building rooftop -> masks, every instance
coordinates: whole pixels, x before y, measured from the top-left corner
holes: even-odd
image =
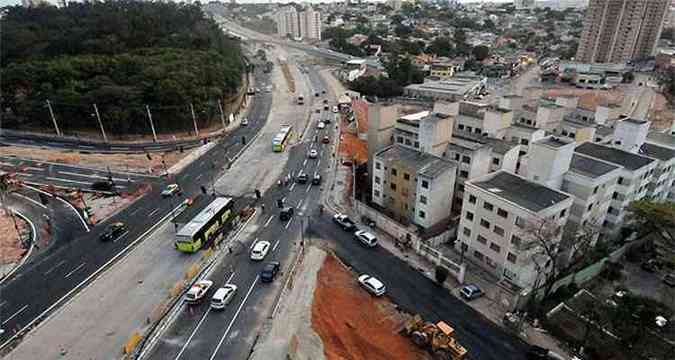
[[[446,93],[459,96],[463,96],[471,91],[481,84],[481,77],[461,77],[457,76],[447,80],[425,82],[421,84],[411,84],[405,87],[405,89],[421,91],[432,91],[442,93]]]
[[[657,131],[652,131],[648,133],[647,138],[652,142],[669,147],[675,147],[675,136],[665,133]]]
[[[633,170],[637,170],[648,165],[654,161],[653,159],[628,152],[618,149],[603,145],[587,142],[575,148],[575,152],[579,153],[602,160],[625,167],[626,169]]]
[[[626,119],[623,120],[623,121],[638,125],[642,125],[648,123],[648,121],[640,119],[628,118]]]
[[[488,175],[481,180],[480,178],[475,181],[468,181],[472,184],[480,188],[519,206],[534,212],[538,212],[555,205],[569,198],[569,196],[559,191],[531,181],[517,175],[502,170],[492,174]]]
[[[526,125],[519,123],[515,123],[510,126],[512,128],[514,128],[519,131],[525,131],[529,133],[532,133],[545,130],[534,127]]]
[[[376,157],[388,162],[391,161],[400,161],[406,164],[408,167],[416,169],[418,173],[434,178],[446,171],[454,169],[457,166],[452,162],[430,154],[417,151],[398,145],[392,145],[382,150],[376,154]]]
[[[666,147],[648,143],[644,143],[639,150],[639,154],[643,155],[663,161],[668,161],[675,158],[675,149],[673,149]]]
[[[571,143],[572,142],[561,140],[560,138],[553,136],[549,136],[536,141],[536,143],[556,148],[560,148],[565,146]]]
[[[597,178],[615,170],[620,168],[619,166],[603,161],[579,154],[574,154],[571,161],[570,167],[570,171],[579,175],[593,178]]]

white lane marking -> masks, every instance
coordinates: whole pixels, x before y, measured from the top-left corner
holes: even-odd
[[[296,183],[294,182],[289,189],[289,191],[293,191],[293,190],[296,185]]]
[[[128,150],[131,148],[127,147],[111,147],[111,150]]]
[[[0,308],[4,307],[4,304],[5,306],[7,302],[6,301],[2,301],[1,303],[0,301]]]
[[[86,185],[92,185],[92,183],[90,182],[80,181],[68,179],[61,178],[55,177],[47,177],[44,179],[51,180],[62,182],[73,183],[74,183]]]
[[[306,193],[307,193],[311,190],[312,184],[310,184],[307,186]]]
[[[79,145],[79,147],[84,148],[94,149],[95,148],[94,146],[86,145]]]
[[[115,239],[113,240],[113,244],[114,243],[123,238],[130,233],[128,232],[130,231],[127,231],[125,232]]]
[[[274,252],[274,250],[275,252],[280,242],[280,240],[277,240],[273,247],[272,251]]]
[[[24,311],[28,308],[28,305],[25,305],[16,312],[7,318],[6,320],[2,322],[2,325],[4,325],[8,322],[10,321],[15,317]]]
[[[292,219],[290,220],[286,223],[285,227],[287,230],[290,225],[292,221]]]
[[[211,310],[211,309],[210,305],[209,307],[200,320],[192,332],[183,346],[180,351],[175,358],[175,360],[177,360],[180,358],[187,348],[187,347],[198,330],[207,317]]]
[[[99,175],[95,174],[84,174],[66,171],[56,171],[61,174],[74,176],[90,178],[101,179],[108,179],[108,176]],[[113,180],[118,181],[128,181],[128,178],[122,178],[112,177]]]
[[[316,166],[318,169],[321,163],[321,159],[319,159]]]
[[[134,215],[141,210],[144,210],[142,209],[144,208],[140,207],[130,213],[130,216],[133,216]]]
[[[259,279],[259,275],[257,275],[254,281],[248,291],[232,319],[223,335],[209,360],[214,360],[216,356],[218,351],[222,345],[225,339],[229,333],[237,318],[254,288]]]
[[[204,174],[199,174],[195,179],[195,180],[199,180],[202,176]]]
[[[300,208],[301,207],[304,200],[305,199],[302,199],[298,202],[297,207],[298,208]]]
[[[303,167],[306,166],[306,165],[308,161],[306,158],[303,162]]]
[[[74,206],[67,201],[59,197],[55,197],[61,201],[67,206],[73,210],[77,215],[84,227],[87,232],[90,232],[90,229],[82,216],[77,210]],[[24,185],[24,188],[28,189],[47,195],[51,197],[55,196],[32,186],[30,186]]]
[[[249,248],[252,249],[254,246],[258,241],[258,237],[256,237],[254,241],[252,243]]]
[[[265,224],[264,227],[265,229],[268,226],[274,217],[276,215],[271,215]]]
[[[61,261],[45,272],[42,274],[46,276],[55,270],[59,267],[66,263],[66,260],[63,260]]]
[[[33,167],[27,166],[29,167],[21,167],[22,170],[28,170],[39,171],[43,171],[46,169],[37,167]]]
[[[156,209],[152,211],[148,214],[150,216],[154,216],[159,210],[159,208]]]
[[[31,198],[19,193],[13,193],[15,196],[20,197],[44,209],[47,209],[47,207],[41,203]]]
[[[66,274],[64,278],[68,278],[72,275],[77,271],[83,267],[86,263],[81,263],[81,264],[77,266],[77,267],[67,274]]]

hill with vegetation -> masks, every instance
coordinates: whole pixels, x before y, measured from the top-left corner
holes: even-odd
[[[208,125],[209,119],[217,119],[217,101],[238,92],[245,69],[238,41],[226,37],[214,21],[205,17],[199,6],[185,3],[136,1],[129,0],[115,1],[109,0],[104,2],[69,3],[67,7],[42,6],[30,8],[17,6],[5,8],[0,23],[1,28],[2,106],[5,127],[51,127],[51,122],[45,100],[51,102],[61,126],[70,129],[88,129],[97,126],[93,113],[93,103],[97,104],[103,123],[117,134],[146,133],[149,129],[145,106],[150,105],[158,131],[184,130],[186,119],[192,126],[190,103],[194,105],[201,126]]]

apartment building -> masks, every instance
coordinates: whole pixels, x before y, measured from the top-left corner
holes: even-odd
[[[481,103],[466,101],[461,101],[451,108],[450,112],[455,118],[455,124],[454,129],[457,134],[462,134],[491,137],[496,138],[503,138],[507,129],[510,127],[513,121],[513,111]]]
[[[448,145],[453,132],[453,119],[448,115],[426,111],[417,113],[403,116],[396,120],[395,128],[393,133],[395,143],[413,150],[424,152],[441,157]]]
[[[657,160],[657,164],[648,188],[648,196],[651,200],[658,201],[663,201],[667,200],[675,187],[675,149],[670,148],[651,143],[643,143],[638,154],[649,157]]]
[[[465,193],[458,233],[457,249],[483,268],[501,279],[523,288],[533,287],[537,281],[537,261],[544,263],[544,259],[535,259],[537,247],[525,229],[531,224],[547,221],[560,228],[566,224],[573,199],[570,195],[547,187],[501,169],[500,171],[465,182]],[[557,237],[556,241],[560,241],[562,230]]]
[[[608,213],[605,220],[602,225],[602,233],[610,237],[617,235],[619,231],[624,224],[626,214],[625,209],[631,202],[645,198],[649,195],[649,186],[657,164],[655,159],[608,146],[588,142],[578,146],[575,150],[576,153],[616,165],[620,167],[619,177],[607,211]]]
[[[279,9],[275,16],[275,20],[277,27],[277,34],[283,37],[289,36],[293,38],[300,38],[310,40],[321,40],[321,13],[312,9],[314,8],[308,6],[303,10],[298,12],[294,6],[284,6]]]
[[[675,130],[672,135],[668,132],[664,132],[652,131],[647,135],[646,143],[659,146],[659,147],[666,148],[671,150],[675,150]],[[675,182],[671,182],[668,198],[669,201],[675,201]],[[673,128],[675,128],[675,124],[673,124]],[[675,168],[672,170],[675,171]]]
[[[456,170],[456,165],[451,162],[430,154],[420,152],[401,145],[395,144],[375,154],[372,179],[372,199],[374,203],[390,212],[393,218],[402,223],[412,223],[422,228],[427,229],[449,218],[451,210]]]
[[[321,13],[308,6],[302,11],[298,14],[298,18],[301,37],[307,40],[321,40],[322,25],[321,18]]]
[[[625,63],[631,60],[647,58],[654,55],[656,43],[659,38],[670,1],[666,0],[590,0],[585,14],[584,26],[575,60],[584,63]]]

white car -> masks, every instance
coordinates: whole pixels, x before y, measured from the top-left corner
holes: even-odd
[[[253,247],[250,254],[250,259],[253,260],[260,261],[264,259],[268,252],[270,247],[270,242],[264,241],[258,241]]]
[[[339,111],[337,106],[333,106],[332,108],[332,112],[334,113],[338,113],[338,111]]]
[[[213,281],[207,280],[199,280],[189,289],[186,295],[186,301],[189,303],[196,303],[200,301],[207,293],[213,284]]]
[[[377,244],[377,238],[373,234],[363,230],[359,230],[354,233],[355,238],[361,242],[364,245],[368,247],[375,247]]]
[[[249,122],[247,118],[244,118],[241,122],[241,126],[248,126],[249,124]]]
[[[211,302],[211,308],[216,309],[224,309],[227,304],[229,304],[236,293],[237,289],[237,286],[232,284],[227,284],[223,287],[217,290],[212,297]]]
[[[325,127],[325,123],[323,121],[319,121],[317,125],[317,129],[324,129]]]
[[[308,153],[308,157],[311,159],[316,159],[318,156],[318,151],[315,149],[311,149]]]
[[[380,296],[386,293],[386,288],[384,284],[379,280],[372,276],[364,274],[360,276],[359,275],[358,280],[359,284],[364,287],[367,291],[376,296]]]
[[[180,194],[181,190],[179,186],[180,185],[173,183],[175,184],[171,184],[167,185],[165,189],[161,192],[161,196],[164,197],[170,197],[175,194]]]

